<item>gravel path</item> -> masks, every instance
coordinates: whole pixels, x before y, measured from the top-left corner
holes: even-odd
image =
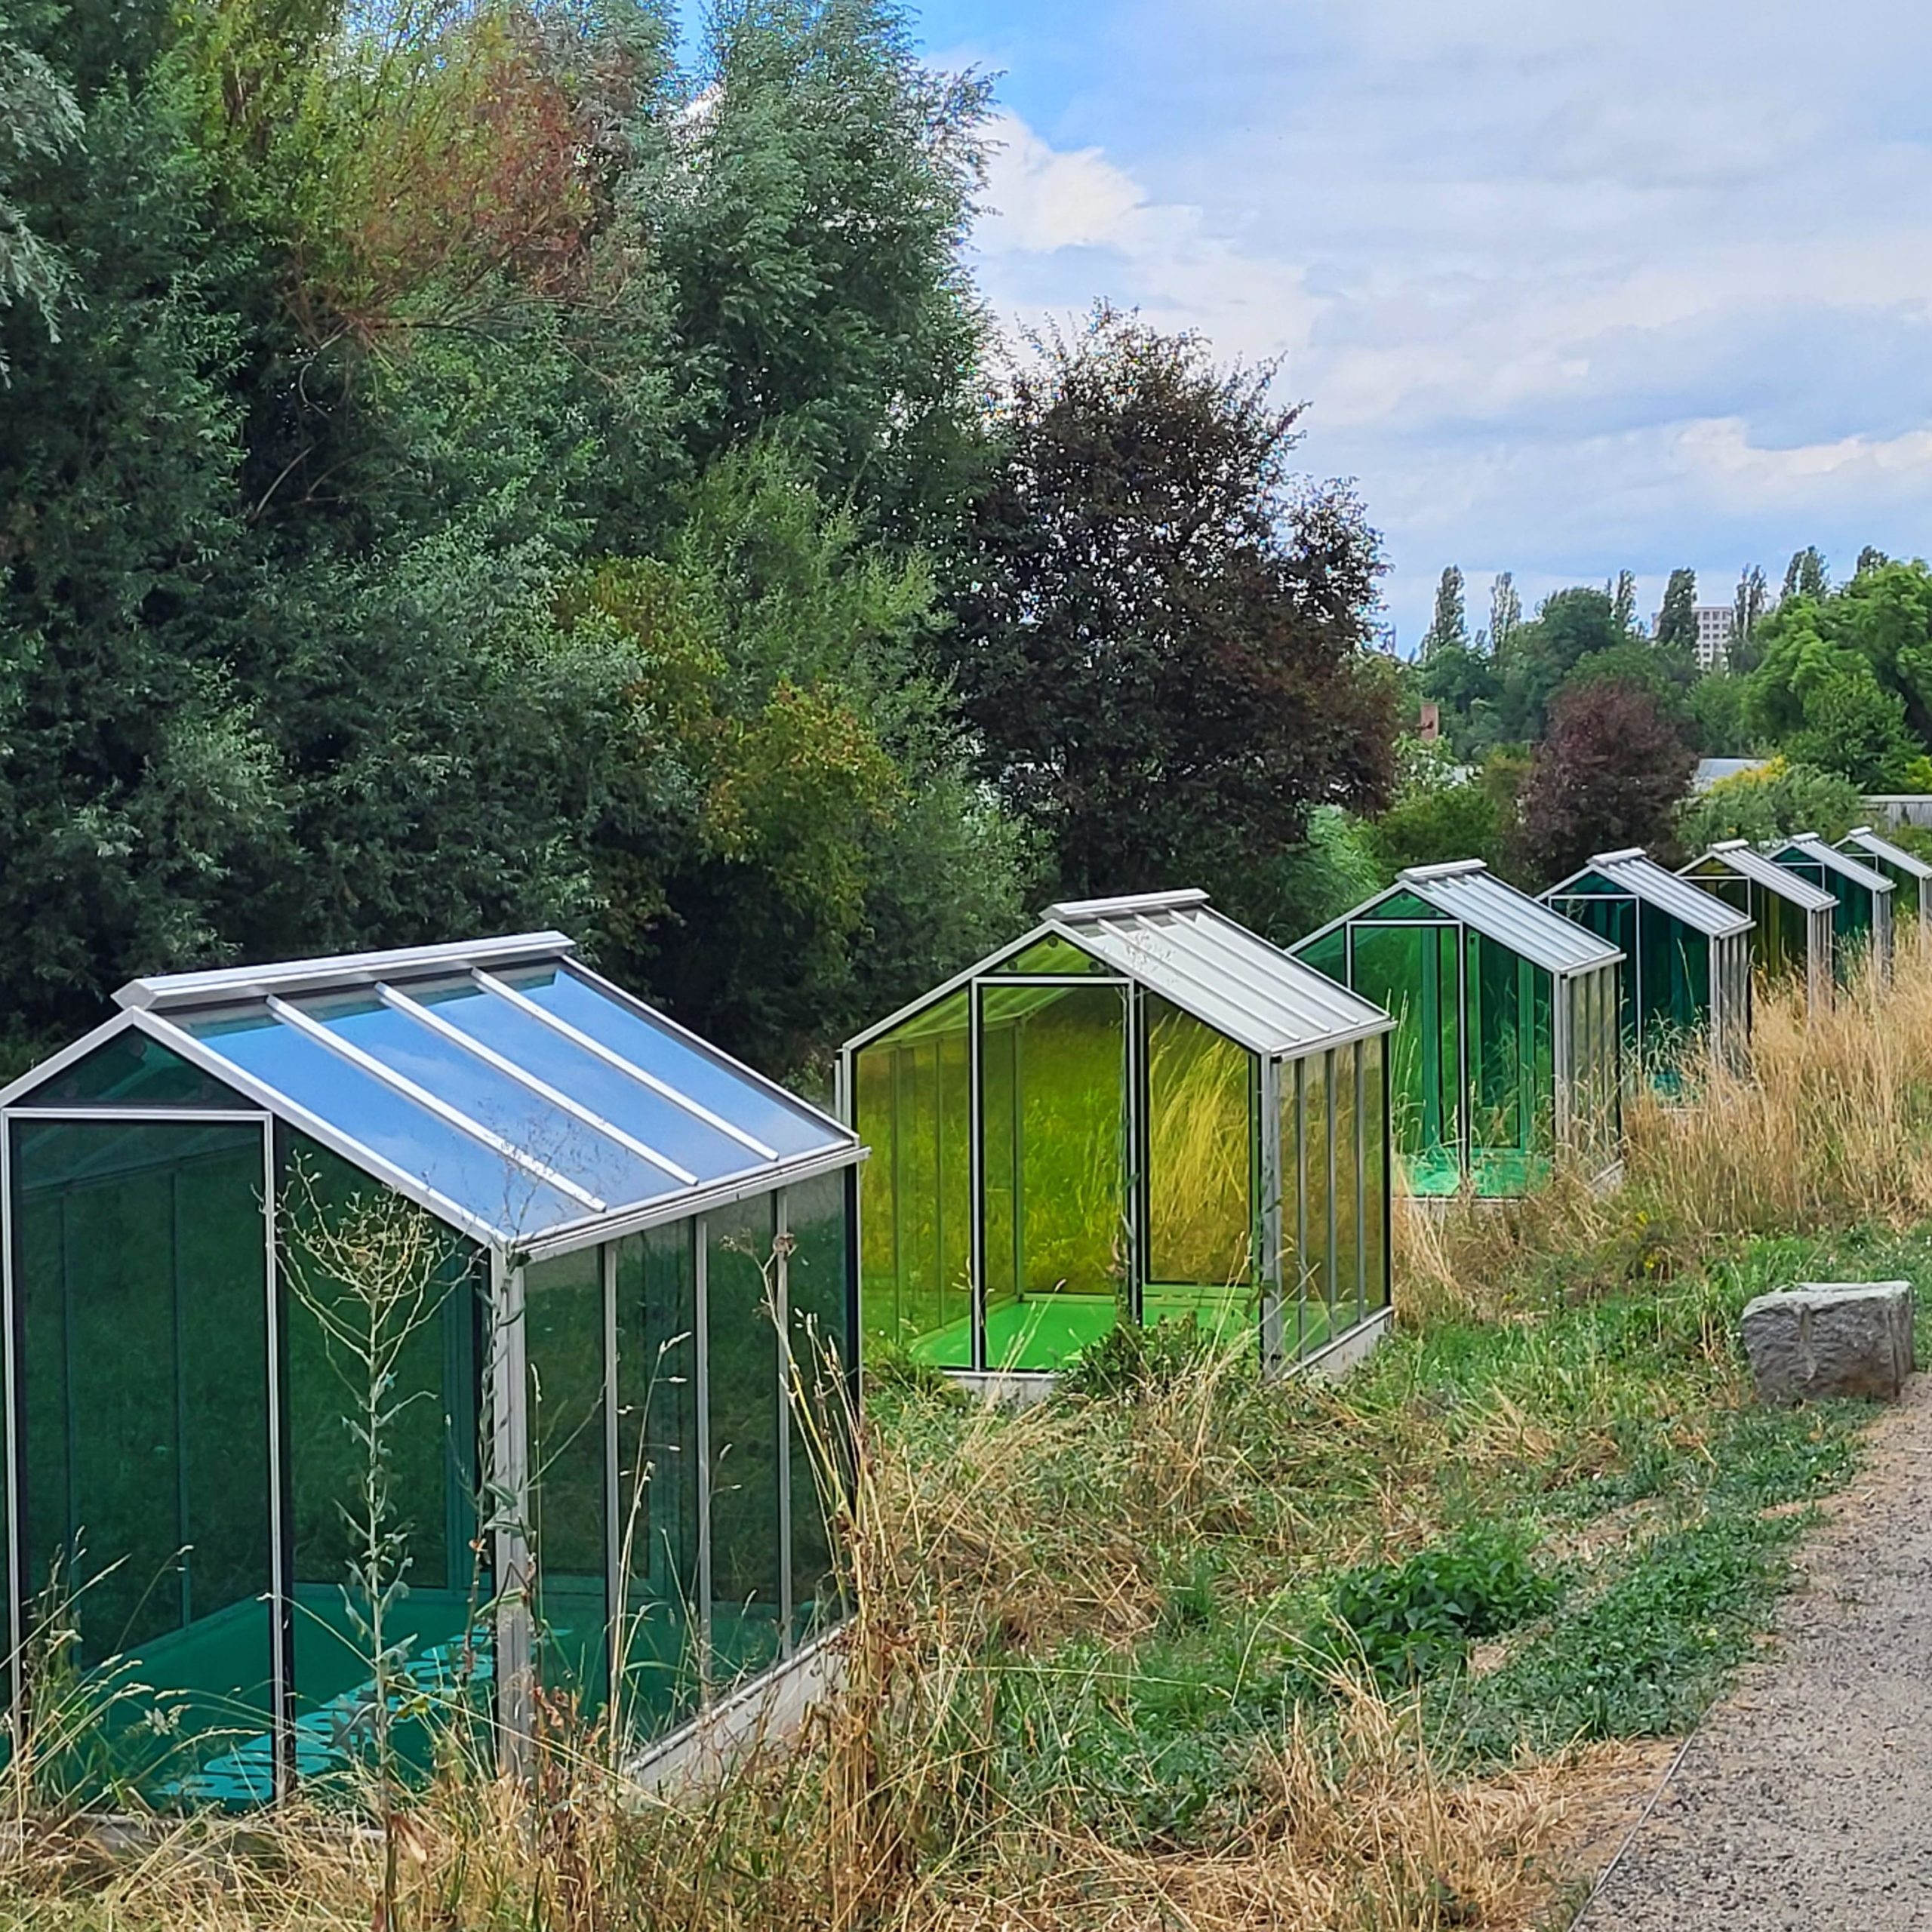
[[[1704,1721],[1575,1929],[1580,1932],[1932,1932],[1932,1375],[1915,1377],[1903,1401],[1875,1426],[1865,1470],[1799,1557],[1805,1580],[1782,1607],[1777,1644]]]

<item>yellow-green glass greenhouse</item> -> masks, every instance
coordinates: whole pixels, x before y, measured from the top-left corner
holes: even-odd
[[[1750,941],[1753,970],[1769,979],[1799,978],[1806,987],[1807,1004],[1816,1006],[1829,1001],[1833,976],[1835,897],[1792,869],[1779,865],[1742,839],[1721,842],[1682,868],[1680,875],[1748,916],[1752,921]]]
[[[55,1629],[103,1715],[71,1754],[81,1789],[160,1805],[243,1806],[352,1777],[374,1746],[382,1709],[420,1762],[440,1713],[490,1746],[527,1737],[537,1698],[605,1713],[639,1751],[655,1747],[709,1702],[793,1659],[839,1615],[811,1414],[792,1398],[823,1368],[836,1414],[854,1368],[857,1140],[849,1131],[586,970],[562,935],[543,934],[136,980],[119,993],[119,1014],[0,1093],[5,1248],[5,1605],[19,1700],[43,1687],[17,1668]]]
[[[1296,945],[1294,955],[1386,1008],[1395,1017],[1390,1078],[1399,1184],[1417,1196],[1521,1195],[1546,1180],[1560,1151],[1583,1162],[1595,1176],[1610,1174],[1621,1159],[1620,948],[1491,875],[1479,860],[1407,869],[1392,887]]]
[[[860,1187],[860,1319],[863,1345],[966,1377],[1041,1375],[1062,1369],[1121,1323],[1192,1321],[1278,1370],[1385,1319],[1389,1299],[1389,1157],[1383,1013],[1212,909],[1198,891],[1059,904],[1037,928],[846,1044],[840,1058],[841,1112],[870,1149]]]

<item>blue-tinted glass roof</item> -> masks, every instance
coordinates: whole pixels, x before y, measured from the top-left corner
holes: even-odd
[[[851,1132],[585,969],[563,935],[544,935],[136,980],[117,996],[139,1025],[269,1110],[323,1137],[423,1204],[508,1243],[525,1243],[619,1215],[668,1220],[710,1191],[771,1184],[857,1154]]]

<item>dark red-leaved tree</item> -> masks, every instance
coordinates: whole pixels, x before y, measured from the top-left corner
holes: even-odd
[[[1669,857],[1673,818],[1694,771],[1696,759],[1649,691],[1627,681],[1605,680],[1567,686],[1552,703],[1549,724],[1521,796],[1521,839],[1525,873],[1540,884],[1568,875],[1598,852],[1641,845],[1658,857]]]
[[[1104,308],[1072,340],[1048,336],[1004,400],[1004,460],[976,506],[964,543],[949,668],[992,781],[1010,807],[1041,835],[1061,892],[1078,896],[1198,884],[1235,908],[1259,869],[1304,838],[1310,809],[1331,802],[1371,810],[1385,799],[1392,775],[1393,686],[1366,648],[1378,561],[1375,537],[1346,489],[1300,485],[1287,467],[1298,411],[1270,400],[1271,370],[1217,369],[1195,339],[1167,335]]]

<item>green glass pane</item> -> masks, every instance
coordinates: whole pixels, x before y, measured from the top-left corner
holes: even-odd
[[[257,1105],[146,1034],[131,1026],[53,1075],[13,1104],[17,1107],[69,1107],[114,1103],[155,1106],[247,1109]]]
[[[714,1680],[721,1686],[771,1663],[779,1654],[783,1552],[780,1550],[780,1435],[783,1407],[778,1338],[767,1271],[774,1266],[774,1198],[766,1195],[706,1217],[706,1275],[711,1519],[711,1660]]]
[[[961,990],[920,1018],[926,1029],[908,1035],[903,1029],[856,1055],[854,1104],[857,1131],[872,1151],[861,1171],[862,1323],[869,1348],[904,1348],[934,1366],[963,1369],[973,1366],[970,1284],[971,1190],[967,992]]]
[[[1254,1273],[1252,1178],[1255,1131],[1251,1112],[1257,1067],[1251,1053],[1164,1000],[1151,996],[1146,1002],[1149,1131],[1149,1272],[1152,1282],[1227,1288],[1246,1301]]]
[[[995,969],[999,973],[1044,975],[1079,974],[1105,973],[1109,970],[1087,952],[1058,935],[1048,935]]]
[[[1116,986],[1069,989],[1016,1023],[1020,1158],[1015,1207],[1018,1300],[989,1315],[986,1346],[988,1367],[1030,1371],[1057,1369],[1112,1327],[1126,1286],[1127,1146],[1124,1130],[1125,995]]]
[[[1435,924],[1445,923],[1445,916],[1440,910],[1413,893],[1399,890],[1374,904],[1372,917],[1377,921],[1417,921]]]
[[[1388,1128],[1384,1037],[1363,1041],[1364,1276],[1367,1312],[1373,1312],[1388,1306],[1390,1297],[1389,1240],[1389,1189],[1386,1143]]]
[[[686,1220],[626,1238],[619,1246],[617,1284],[618,1540],[623,1616],[620,1651],[626,1723],[643,1739],[665,1734],[695,1710],[700,1691],[698,1552],[701,1444],[697,1420],[696,1222]]]
[[[524,1327],[531,1435],[529,1531],[537,1577],[533,1611],[537,1629],[539,1675],[547,1694],[591,1712],[601,1708],[607,1694],[609,1522],[606,1480],[605,1321],[601,1249],[592,1248],[528,1266],[525,1272]]]
[[[1349,984],[1347,951],[1349,930],[1346,926],[1318,938],[1303,943],[1293,949],[1296,958],[1340,984]]]
[[[999,1312],[1018,1302],[1021,1275],[1017,1204],[1024,1168],[1024,1137],[1020,1130],[1020,1027],[1017,1021],[987,1018],[982,1045],[983,1232],[986,1302],[990,1318],[997,1324],[1007,1318]],[[992,1007],[995,996],[988,994],[986,1004]]]
[[[1334,1264],[1331,1318],[1334,1333],[1340,1334],[1358,1325],[1363,1312],[1361,1168],[1358,1137],[1358,1048],[1352,1045],[1337,1050],[1331,1059],[1334,1089],[1334,1157],[1331,1195]]]
[[[1279,1114],[1281,1241],[1279,1273],[1283,1300],[1282,1324],[1284,1349],[1294,1356],[1301,1353],[1305,1318],[1301,1257],[1305,1244],[1301,1222],[1302,1177],[1300,1143],[1303,1063],[1283,1063],[1279,1070]]]
[[[293,1641],[297,1774],[326,1785],[374,1750],[379,1657],[390,1708],[406,1714],[389,1740],[399,1759],[420,1772],[432,1762],[436,1732],[474,1716],[487,1705],[492,1679],[493,1647],[480,1611],[493,1587],[477,1532],[479,1329],[488,1269],[481,1251],[312,1140],[277,1128],[294,1564]],[[379,1460],[383,1503],[376,1533],[394,1541],[370,1575],[368,1486]],[[371,1401],[372,1366],[386,1411],[374,1448],[357,1437]],[[355,1266],[355,1251],[389,1249],[393,1260],[382,1266]]]
[[[28,1588],[77,1635],[68,1660],[85,1675],[75,1698],[97,1712],[69,1753],[45,1768],[75,1797],[96,1801],[128,1785],[153,1803],[254,1804],[272,1795],[270,1515],[264,1131],[254,1125],[100,1123],[13,1126],[15,1260],[23,1321]]]
[[[829,1521],[836,1521],[839,1496],[848,1493],[851,1476],[850,1349],[846,1319],[848,1237],[845,1174],[834,1173],[786,1189],[786,1211],[791,1244],[786,1271],[792,1383],[789,1462],[792,1584],[795,1638],[802,1642],[840,1621],[843,1611]]]
[[[1331,1175],[1334,1134],[1331,1053],[1312,1054],[1300,1063],[1302,1072],[1301,1127],[1299,1138],[1301,1155],[1299,1281],[1301,1303],[1301,1346],[1303,1353],[1321,1346],[1334,1335],[1331,1317],[1334,1301],[1334,1236]]]
[[[1354,932],[1356,990],[1390,1013],[1397,1023],[1391,1046],[1395,1132],[1409,1189],[1418,1195],[1454,1192],[1461,1181],[1460,1097],[1460,1025],[1454,928],[1363,925]]]

